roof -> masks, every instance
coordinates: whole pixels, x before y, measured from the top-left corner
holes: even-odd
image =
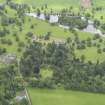
[[[52,23],[57,23],[59,19],[60,18],[56,15],[50,15],[50,19],[49,22]]]

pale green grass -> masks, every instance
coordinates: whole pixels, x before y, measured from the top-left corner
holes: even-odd
[[[28,44],[29,44],[26,39],[26,36],[27,32],[31,32],[36,36],[42,36],[46,35],[47,32],[51,32],[51,34],[50,41],[47,42],[50,42],[54,40],[65,40],[69,37],[74,38],[73,32],[72,34],[69,30],[67,30],[65,31],[64,29],[59,27],[56,25],[53,26],[47,22],[39,20],[35,18],[31,17],[25,17],[25,22],[22,27],[23,28],[22,32],[19,31],[19,27],[18,27],[14,25],[7,26],[7,29],[10,30],[10,34],[8,35],[6,35],[5,39],[9,39],[11,40],[13,44],[10,46],[6,44],[7,45],[0,44],[0,47],[6,48],[7,50],[7,52],[17,54],[15,55],[21,56],[22,53],[24,49],[25,48],[22,48],[22,52],[20,52],[20,53],[17,51],[18,47],[18,42],[16,42],[14,35],[13,37],[13,32],[15,32],[16,31],[18,36],[20,40],[20,42],[24,42],[26,46]],[[87,49],[83,51],[76,51],[77,58],[78,57],[82,56],[80,55],[84,55],[86,56],[86,60],[90,60],[95,61],[98,59],[102,61],[104,60],[105,56],[105,54],[103,53],[99,55],[98,53],[97,55],[96,48],[91,49],[90,47],[89,49]],[[77,33],[79,37],[81,40],[85,40],[90,37],[91,39],[94,35],[90,33],[88,33],[77,31]],[[13,17],[16,13],[17,12],[13,10],[7,6],[6,8],[8,11],[7,13],[8,15]],[[34,25],[34,29],[30,29],[31,25]],[[42,40],[41,42],[46,42]],[[2,29],[1,25],[0,28]],[[29,20],[30,18],[30,22]],[[104,44],[103,45],[104,47]]]
[[[4,67],[5,67],[5,65],[0,63],[0,69]]]
[[[0,0],[1,3],[4,3],[6,1],[4,0]]]
[[[58,1],[52,0],[16,0],[17,3],[28,3],[32,5],[39,6],[43,5],[48,4],[48,6],[49,6],[53,5],[58,6],[59,5],[64,7],[67,6],[68,6],[68,7],[72,5],[76,7],[77,6],[79,6],[80,2],[79,0],[65,0],[67,1],[63,0],[56,0]],[[57,5],[57,4],[58,4],[58,5]]]
[[[25,25],[26,30],[29,30],[29,28],[31,23],[32,24],[38,24],[36,25],[34,30],[30,30],[30,31],[32,31],[35,35],[39,36],[43,36],[44,35],[48,32],[51,32],[51,39],[56,39],[54,38],[58,39],[56,38],[61,39],[67,39],[69,37],[73,37],[74,35],[68,30],[65,31],[64,29],[59,27],[55,25],[56,26],[53,26],[50,24],[44,21],[39,20],[34,18],[30,18],[33,20],[30,22],[28,22],[28,18],[26,18],[26,22],[27,21]],[[78,30],[79,37],[82,39],[87,39],[89,37],[93,37],[92,34],[83,32],[79,32]]]
[[[42,77],[42,79],[49,78],[51,78],[53,74],[53,70],[49,68],[43,68],[39,71],[42,71],[40,73]]]
[[[94,94],[81,92],[72,91],[58,90],[59,89],[55,90],[42,89],[38,89],[28,88],[29,94],[31,98],[32,102],[32,105],[105,105],[105,95],[98,94]]]
[[[15,17],[13,16],[17,13],[16,12],[15,10],[10,8],[9,6],[5,6],[5,11],[7,11],[7,15],[11,17]]]
[[[54,6],[59,5],[60,5],[64,7],[67,7],[68,5],[68,7],[72,5],[72,6],[76,7],[80,5],[81,1],[82,0],[65,0],[67,1],[63,0],[56,0],[58,1],[54,0],[16,0],[17,3],[28,3],[32,5],[37,5],[38,6],[42,5],[47,4],[50,6],[51,5],[56,5]],[[105,1],[103,0],[98,1],[100,0],[93,0],[94,5],[96,6],[100,6],[104,7]],[[2,1],[3,0],[1,0],[1,1]]]
[[[88,61],[92,61],[96,63],[98,59],[100,62],[105,61],[105,52],[100,53],[102,54],[97,53],[97,48],[93,47],[89,47],[91,48],[87,48],[84,50],[76,50],[75,52],[77,57],[80,57],[81,55],[85,55],[85,60]]]
[[[9,26],[8,29],[12,31],[11,32],[9,36],[8,34],[5,38],[7,39],[11,39],[13,43],[11,46],[5,45],[0,45],[2,47],[7,48],[7,51],[11,53],[15,53],[20,56],[22,54],[18,52],[17,53],[18,44],[15,40],[15,37],[13,36],[13,32],[16,31],[19,37],[20,41],[24,42],[27,45],[28,44],[25,38],[26,38],[26,33],[29,32],[34,32],[32,33],[36,36],[42,36],[46,35],[47,32],[51,32],[51,36],[50,41],[57,40],[65,40],[69,37],[74,38],[73,32],[72,34],[71,32],[67,30],[68,31],[64,31],[64,29],[57,26],[52,26],[52,25],[48,23],[34,18],[28,17],[25,18],[25,23],[22,28],[23,28],[23,30],[21,33],[18,28],[19,27],[13,26]],[[92,48],[94,49],[87,49],[83,51],[77,51],[76,56],[77,54],[77,57],[81,56],[82,54],[86,55],[86,60],[90,60],[95,61],[99,58],[99,60],[102,60],[103,61],[105,57],[105,54],[103,53],[99,55],[97,54],[96,49],[97,48]],[[82,32],[79,31],[77,32],[79,37],[81,40],[85,40],[90,37],[91,39],[94,35],[93,34]],[[32,24],[35,25],[34,29],[31,29],[30,27]],[[31,21],[28,20],[31,19]],[[22,50],[24,50],[23,48]]]
[[[96,6],[105,7],[105,0],[93,0],[94,6]]]

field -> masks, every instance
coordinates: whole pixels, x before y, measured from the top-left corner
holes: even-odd
[[[60,10],[64,8],[69,8],[70,6],[75,7],[75,8],[77,11],[79,6],[80,8],[81,0],[65,0],[67,1],[63,0],[56,0],[58,1],[54,0],[16,0],[14,1],[21,4],[22,3],[26,3],[32,5],[36,7],[40,7],[46,4],[47,4],[49,9],[53,8],[51,9],[56,10]],[[103,0],[98,1],[100,0],[93,0],[94,7],[99,6],[104,7],[105,1]],[[0,0],[0,2],[4,2],[6,0]]]
[[[58,1],[54,0],[16,0],[16,2],[21,4],[22,3],[26,3],[30,5],[31,6],[32,5],[37,8],[40,8],[46,4],[47,4],[47,9],[44,9],[49,12],[51,11],[51,9],[55,12],[57,12],[61,10],[61,9],[73,7],[73,11],[76,13],[80,12],[81,0],[65,0],[67,1],[63,0],[56,0]],[[104,6],[105,2],[104,0],[99,0],[101,1],[97,0],[92,0],[94,5],[92,6],[94,7],[98,7],[96,6],[101,7],[105,8]],[[105,19],[104,10],[102,11],[97,12],[93,15],[96,15],[94,16],[97,20],[97,18],[100,19],[100,16],[103,16],[104,19],[102,20],[105,21]],[[91,8],[87,10],[87,13],[91,13]]]
[[[48,23],[34,18],[28,17],[26,17],[25,20],[25,22],[22,27],[22,31],[18,31],[21,29],[19,27],[14,25],[14,24],[9,26],[9,28],[7,25],[6,29],[10,30],[10,33],[4,37],[3,39],[5,38],[6,40],[10,39],[11,40],[13,44],[10,46],[5,44],[1,44],[0,47],[7,48],[7,51],[11,53],[15,53],[19,55],[20,55],[17,51],[18,46],[18,42],[14,40],[17,39],[13,36],[14,32],[17,33],[17,34],[19,38],[21,43],[22,42],[27,43],[26,38],[26,36],[27,32],[31,32],[30,31],[36,36],[44,36],[47,32],[51,32],[51,40],[57,40],[68,39],[66,38],[71,37],[73,36],[71,32],[67,31],[65,33],[64,29],[60,28],[57,26],[53,26]],[[81,39],[87,39],[88,37],[92,37],[91,34],[87,33],[83,33],[79,32],[78,33]],[[7,6],[6,9],[8,12],[8,14],[6,14],[12,17],[14,17],[14,15],[16,12],[16,11]],[[32,25],[36,26],[32,29],[30,28]],[[1,25],[0,28],[2,29]]]
[[[95,63],[96,63],[98,59],[101,63],[102,62],[105,60],[105,53],[103,52],[100,54],[97,53],[97,48],[93,47],[90,48],[86,48],[85,50],[76,50],[76,53],[77,57],[81,57],[79,56],[84,55],[86,56],[86,61],[89,61],[90,60],[94,62]]]
[[[98,62],[97,61],[101,62],[105,61],[105,37],[99,37],[95,39],[94,39],[95,34],[86,32],[84,32],[81,30],[76,30],[78,31],[72,30],[67,30],[62,28],[58,26],[60,24],[51,24],[47,22],[49,21],[43,21],[37,18],[31,17],[24,15],[25,13],[21,14],[24,17],[18,18],[18,11],[17,11],[6,4],[5,9],[2,11],[7,17],[17,19],[17,22],[8,25],[2,26],[4,25],[0,24],[0,30],[1,32],[6,30],[9,31],[5,36],[0,37],[0,49],[5,48],[7,52],[6,53],[16,54],[17,58],[20,58],[22,55],[26,46],[32,43],[33,43],[33,38],[36,38],[36,41],[46,45],[45,43],[50,43],[54,41],[56,42],[56,43],[65,41],[66,42],[68,38],[71,38],[70,42],[66,43],[67,47],[68,48],[72,46],[74,48],[69,50],[74,50],[74,53],[80,61],[84,54],[84,62],[86,62],[90,61],[94,63]],[[74,91],[69,91],[62,89],[62,85],[59,90],[59,88],[51,90],[49,89],[37,89],[28,87],[28,90],[30,98],[32,102],[32,105],[105,105],[105,95],[103,94],[95,94],[82,92]],[[12,2],[15,2],[20,4],[24,3],[29,5],[30,9],[30,12],[36,12],[37,8],[38,8],[43,12],[45,11],[50,13],[52,8],[54,13],[59,12],[60,12],[61,9],[73,7],[72,11],[76,16],[77,14],[76,13],[80,12],[80,16],[85,16],[86,14],[84,13],[89,13],[95,16],[92,17],[91,15],[89,19],[92,20],[98,19],[101,25],[105,22],[105,10],[104,12],[105,6],[105,0],[93,0],[94,7],[100,6],[103,7],[103,10],[99,11],[96,10],[94,14],[92,14],[92,8],[88,9],[84,12],[84,10],[80,10],[80,0],[29,0],[15,0]],[[41,69],[40,75],[40,79],[43,81],[48,80],[45,78],[52,78],[53,76],[53,71],[51,68],[43,67]],[[78,48],[78,45],[81,44],[81,43],[85,45],[85,48]],[[49,38],[46,41],[45,36],[49,33],[51,34]],[[3,40],[10,41],[11,43],[12,44],[4,43],[3,44]],[[91,44],[89,47],[88,44],[87,44],[90,38],[91,42]],[[6,66],[0,63],[0,68],[2,68]],[[2,3],[7,0],[0,0],[0,3]],[[101,80],[97,75],[97,81]],[[79,43],[76,42],[76,38],[78,38],[79,42]],[[47,8],[45,8],[45,4],[47,4]],[[0,14],[0,22],[2,18]],[[44,6],[44,8],[42,11],[42,6]],[[31,32],[32,36],[28,34]],[[21,25],[16,24],[19,22]],[[32,80],[34,78],[34,74],[33,76]],[[103,19],[100,18],[103,16]],[[102,79],[104,79],[104,75],[103,77]]]
[[[26,39],[29,38],[27,39],[33,40],[26,36],[27,33],[31,31],[34,35],[35,36],[44,36],[48,33],[46,32],[51,32],[51,36],[49,41],[40,41],[43,42],[47,42],[55,40],[56,41],[60,41],[65,40],[69,37],[71,37],[73,40],[74,36],[73,33],[68,30],[65,31],[64,29],[59,27],[56,25],[54,25],[54,26],[48,23],[49,22],[42,21],[32,17],[27,17],[26,15],[25,20],[25,22],[22,27],[22,31],[20,31],[20,28],[18,26],[12,25],[6,27],[9,31],[10,29],[10,33],[3,38],[4,39],[8,40],[8,39],[12,41],[13,44],[11,45],[4,44],[0,44],[0,47],[8,49],[7,50],[7,52],[16,54],[16,55],[20,56],[22,53],[18,51],[19,46],[18,46],[20,42],[24,42],[25,45],[27,45],[27,43],[28,43]],[[92,60],[94,62],[98,61],[96,60],[104,61],[105,55],[104,51],[102,54],[97,54],[97,50],[96,47],[92,47],[94,48],[88,48],[85,50],[76,50],[76,53],[77,57],[81,57],[79,56],[84,55],[86,56],[86,61],[88,60]],[[90,33],[83,32],[77,31],[78,35],[81,41],[82,40],[87,40],[87,38],[91,38],[92,39],[94,35]],[[16,12],[16,11],[7,6],[6,9],[7,11],[8,9],[8,15],[13,16]],[[12,34],[14,34],[14,32],[16,32],[19,38],[19,42],[16,41],[16,37]],[[105,42],[101,43],[103,49],[104,47],[104,43]],[[29,28],[33,25],[34,25],[34,28],[33,29]],[[25,48],[21,48],[22,52],[24,49]],[[3,28],[0,25],[1,29]]]
[[[51,90],[43,89],[45,90],[41,89],[43,90],[39,89],[35,89],[29,88],[29,92],[32,102],[33,105],[105,105],[105,95],[98,94],[94,94],[81,92],[70,91],[60,90]]]
[[[65,33],[64,29],[60,28],[57,26],[51,26],[50,24],[43,21],[41,21],[37,19],[31,18],[31,22],[28,21],[29,18],[27,16],[26,21],[25,25],[24,23],[23,31],[21,32],[17,31],[20,30],[16,27],[14,27],[14,31],[15,30],[16,30],[19,36],[20,42],[28,43],[27,42],[26,38],[25,40],[26,36],[26,33],[30,31],[30,28],[31,24],[37,24],[34,29],[31,29],[31,32],[33,32],[35,36],[43,36],[48,32],[50,31],[51,32],[51,36],[50,40],[52,41],[53,40],[57,41],[61,40],[65,40],[69,37],[70,37],[74,38],[73,34],[71,32],[67,31]],[[86,56],[86,60],[93,60],[91,61],[96,62],[98,60],[102,61],[100,62],[104,61],[105,55],[104,51],[102,54],[97,54],[97,50],[94,46],[93,48],[88,48],[85,50],[77,50],[76,53],[77,57],[81,57],[79,56],[84,55]],[[19,51],[18,53],[17,51],[18,47],[18,42],[15,41],[15,37],[13,36],[13,31],[11,31],[12,34],[9,35],[4,38],[9,39],[11,39],[14,44],[10,45],[12,46],[8,45],[3,45],[1,44],[0,46],[8,49],[6,50],[11,53],[16,53],[14,54],[20,55]],[[81,40],[85,40],[89,37],[91,38],[95,35],[89,34],[91,33],[78,32],[79,37]],[[103,46],[104,48],[104,43],[102,44]],[[13,27],[9,28],[12,29]],[[25,31],[26,30],[28,31]]]
[[[36,1],[30,0],[16,0],[16,2],[21,3],[30,3],[31,5],[35,5],[40,6],[46,4],[50,5],[50,7],[52,7],[60,9],[61,6],[61,8],[64,7],[68,7],[72,6],[77,7],[80,5],[81,1],[82,0],[66,0],[66,3],[65,0],[56,0],[58,1],[52,0],[34,0]],[[104,0],[100,0],[100,2],[99,4],[99,0],[93,0],[94,5],[96,6],[100,6],[104,7],[105,0],[104,2]]]
[[[34,6],[39,7],[37,6],[42,6],[46,4],[48,5],[48,8],[53,8],[55,10],[59,10],[63,8],[72,6],[77,7],[79,7],[80,2],[77,1],[79,0],[66,0],[66,3],[65,0],[57,0],[59,1],[51,0],[34,0],[36,1],[30,0],[16,0],[17,3],[28,3],[29,5],[29,3]],[[76,5],[75,6],[75,4],[76,4]]]

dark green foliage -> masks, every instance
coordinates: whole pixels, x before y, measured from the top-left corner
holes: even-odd
[[[105,24],[102,24],[101,28],[104,30],[105,30]]]
[[[37,16],[40,16],[41,12],[39,8],[37,10]]]
[[[6,49],[4,48],[0,48],[0,55],[4,54],[5,52],[6,54]]]
[[[71,49],[73,48],[68,48],[68,44],[56,44],[55,42],[47,44],[48,45],[43,45],[40,43],[35,42],[35,43],[26,48],[26,50],[24,53],[23,57],[22,57],[20,66],[22,74],[26,77],[36,77],[36,79],[33,79],[28,81],[29,83],[32,87],[47,88],[52,88],[61,86],[65,88],[66,89],[79,90],[84,91],[99,92],[104,93],[105,91],[105,68],[104,63],[101,64],[100,65],[98,61],[96,64],[92,64],[90,61],[87,63],[83,62],[85,61],[85,57],[83,54],[80,59],[76,58],[75,55]],[[40,69],[43,65],[47,65],[46,66],[50,65],[53,69],[53,77],[51,78],[41,79],[40,74]],[[90,39],[87,40],[90,41]],[[84,43],[84,42],[85,41],[81,42]]]
[[[2,44],[12,45],[12,41],[9,39],[2,39],[0,40]]]
[[[82,29],[86,28],[88,23],[87,22],[87,21],[80,20],[82,19],[79,17],[73,16],[75,17],[71,16],[67,16],[69,17],[64,16],[62,17],[60,17],[59,22],[59,23],[63,25],[68,26],[71,28],[75,28]]]
[[[0,70],[0,105],[10,105],[11,99],[15,97],[16,95],[16,81],[15,80],[16,72],[13,66],[8,66],[10,67],[2,68]]]
[[[47,88],[54,89],[55,88],[54,85],[55,87],[54,83],[55,84],[53,79],[49,78],[46,78],[42,80],[40,79],[36,79],[38,80],[33,79],[28,81],[30,86],[37,88]]]
[[[100,21],[98,20],[94,20],[94,25],[95,27],[99,27],[100,25]]]
[[[44,37],[45,40],[49,40],[51,35],[51,32],[47,32],[47,33]]]
[[[30,45],[31,46],[26,48],[26,52],[24,54],[22,59],[21,60],[21,64],[22,64],[20,68],[23,75],[28,76],[29,76],[33,74],[33,76],[35,72],[37,75],[40,71],[40,67],[42,63],[43,59],[43,54],[42,45],[39,43],[35,42],[34,44]],[[29,55],[31,56],[28,56]]]
[[[6,35],[5,31],[0,31],[0,37],[2,37]]]
[[[33,33],[32,32],[28,32],[26,35],[29,37],[32,37],[33,35]]]

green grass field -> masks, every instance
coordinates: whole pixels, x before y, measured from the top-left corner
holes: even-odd
[[[97,53],[97,48],[93,47],[89,48],[84,49],[86,50],[76,50],[75,52],[77,57],[80,57],[81,55],[85,55],[86,59],[84,60],[89,61],[90,60],[95,63],[97,62],[97,60],[101,62],[105,61],[105,52],[103,52],[100,54]]]
[[[13,36],[13,32],[15,32],[16,31],[19,37],[20,41],[21,42],[25,42],[23,43],[28,44],[27,40],[26,39],[26,33],[31,31],[35,36],[42,36],[46,35],[47,32],[51,32],[51,36],[50,41],[54,40],[58,41],[56,40],[60,41],[58,40],[65,40],[69,37],[74,38],[74,36],[70,31],[66,31],[65,33],[64,29],[57,26],[53,26],[48,23],[34,18],[26,17],[25,20],[26,21],[24,25],[23,26],[23,30],[24,31],[20,32],[18,27],[10,26],[6,28],[10,30],[11,30],[9,36],[8,34],[5,38],[4,36],[5,39],[9,39],[11,40],[13,44],[11,46],[6,44],[1,44],[0,47],[5,48],[7,48],[7,51],[10,53],[14,53],[20,56],[21,53],[17,51],[18,47],[18,42],[15,41],[15,37]],[[91,61],[95,62],[99,59],[101,62],[104,61],[105,55],[105,53],[99,54],[97,54],[97,50],[95,46],[94,48],[88,48],[85,50],[77,50],[76,53],[77,57],[81,57],[79,56],[84,55],[86,56],[86,60],[93,60]],[[78,31],[78,33],[77,31],[79,37],[81,40],[85,40],[90,37],[91,38],[93,38],[94,34],[93,36],[92,34]],[[33,23],[35,25],[34,29],[30,29],[30,27]],[[105,43],[101,44],[104,48],[104,44]],[[27,21],[30,19],[31,19],[31,21]]]
[[[43,89],[45,90],[41,89],[37,89],[29,88],[29,90],[28,88],[29,92],[32,102],[33,105],[105,105],[105,95],[98,94],[94,94],[81,92],[70,91],[60,90],[53,90]]]
[[[39,41],[42,42],[50,42],[54,40],[57,41],[62,40],[66,40],[69,36],[73,41],[74,37],[73,33],[68,30],[65,31],[64,29],[59,27],[56,25],[52,25],[47,22],[39,20],[35,18],[26,16],[24,19],[25,23],[22,24],[22,31],[20,31],[20,27],[14,24],[4,27],[7,29],[11,32],[10,33],[4,37],[0,39],[4,39],[8,40],[8,39],[12,41],[12,45],[2,44],[0,42],[0,48],[5,48],[7,49],[7,53],[13,53],[17,55],[19,58],[22,54],[22,52],[23,52],[25,47],[21,48],[23,50],[20,52],[18,52],[19,44],[19,42],[20,42],[24,42],[25,46],[29,44],[27,38],[30,39],[31,42],[33,40],[25,35],[29,32],[31,32],[35,35],[33,36],[44,36],[48,33],[46,32],[51,32],[51,35],[50,40],[47,41],[43,40]],[[52,90],[44,89],[38,89],[28,88],[28,89],[30,96],[33,105],[105,105],[105,95],[99,94],[95,94],[80,92],[71,91],[67,91],[59,89]],[[26,3],[30,5],[32,5],[38,8],[45,5],[46,3],[48,6],[48,11],[52,9],[51,8],[55,11],[54,12],[58,11],[64,8],[68,8],[72,6],[73,6],[73,11],[79,11],[80,4],[80,0],[13,0],[16,2],[21,4],[22,3]],[[81,55],[85,55],[86,59],[86,61],[91,60],[92,62],[96,62],[98,60],[101,62],[105,60],[105,52],[103,52],[100,54],[97,53],[97,47],[88,47],[84,50],[75,50],[75,53],[77,57],[80,57]],[[53,75],[53,72],[48,68],[43,68],[42,67],[41,72],[42,79],[44,79]],[[80,40],[87,40],[87,38],[91,38],[92,39],[94,35],[90,33],[88,33],[77,31],[77,33],[79,37]],[[7,5],[5,10],[9,11],[6,14],[11,17],[14,17],[17,12],[9,7]],[[102,22],[105,22],[105,15],[104,11],[100,11],[102,12],[96,12],[95,14],[95,18],[100,20],[100,18],[103,14],[103,18]],[[105,5],[105,0],[94,0],[95,7],[96,6],[100,6],[104,7]],[[101,48],[105,48],[105,40],[103,37],[103,43],[101,43],[101,45],[97,40],[97,44],[100,44],[101,47]],[[18,37],[19,37],[19,41],[17,43],[16,38],[13,34],[15,33],[13,32],[16,32]],[[5,65],[0,64],[0,68],[4,67]],[[2,3],[6,0],[0,0],[0,3]],[[34,25],[34,29],[30,28],[33,24]],[[1,26],[0,25],[0,29],[4,28]],[[90,10],[87,11],[91,12]]]
[[[56,0],[58,1],[54,0],[16,0],[17,3],[30,3],[31,5],[42,6],[40,5],[48,4],[50,6],[55,8],[57,5],[57,8],[62,7],[67,7],[72,6],[76,7],[80,5],[81,1],[82,0],[65,0],[67,1],[63,0]],[[100,3],[99,0],[93,0],[94,5],[99,6],[105,7],[104,6],[105,1],[104,0],[100,0]],[[1,0],[1,1],[2,1],[3,0]],[[54,5],[55,5],[55,6],[54,7]]]
[[[42,78],[42,79],[49,78],[53,77],[53,70],[50,68],[43,68],[39,71],[41,71],[40,74]]]
[[[51,36],[50,41],[54,40],[58,41],[60,40],[64,40],[68,38],[69,37],[73,38],[74,37],[72,33],[69,31],[67,30],[66,32],[64,29],[57,26],[53,26],[50,24],[46,22],[30,17],[25,17],[25,22],[22,27],[22,31],[20,33],[19,28],[19,27],[15,25],[11,25],[6,27],[9,31],[10,29],[10,34],[5,36],[4,38],[8,40],[9,39],[11,40],[13,44],[11,46],[6,44],[0,44],[0,47],[5,48],[7,48],[7,52],[12,53],[14,53],[20,56],[21,52],[20,54],[17,50],[18,48],[18,43],[13,35],[14,32],[17,32],[17,34],[20,40],[20,42],[24,42],[26,46],[28,42],[27,43],[26,36],[27,32],[31,32],[36,36],[42,36],[46,35],[47,32],[51,32]],[[79,5],[80,1],[78,3],[78,0],[67,0],[65,3],[65,0],[60,0],[56,1],[52,0],[15,0],[19,3],[29,3],[35,5],[40,6],[47,3],[50,7],[51,6],[53,5],[55,9],[57,7],[59,10],[62,6],[66,7],[71,5],[75,5],[77,7],[78,7],[77,5]],[[94,62],[98,60],[103,61],[104,61],[105,57],[105,53],[99,54],[97,54],[96,47],[92,47],[94,48],[88,48],[85,50],[76,50],[76,53],[77,57],[81,57],[79,56],[84,55],[86,56],[86,60],[92,60]],[[77,31],[79,32],[77,32],[80,39],[81,40],[85,40],[89,37],[91,38],[94,36],[90,33],[88,33]],[[7,6],[6,5],[6,10],[8,10],[7,16],[8,15],[12,17],[16,14],[16,11]],[[99,19],[101,15],[101,13],[96,13],[96,17]],[[101,0],[101,2],[99,2],[100,5],[104,3],[105,2]],[[34,25],[34,29],[30,29],[31,25]],[[104,42],[103,44],[100,45],[104,47]],[[3,2],[3,0],[0,0],[0,2]],[[97,4],[98,0],[95,0]],[[44,42],[46,41],[42,41],[40,42]],[[2,29],[1,25],[0,28]],[[104,22],[104,19],[103,20]],[[23,48],[22,49],[23,51]]]
[[[23,30],[20,32],[18,27],[13,25],[8,26],[10,27],[5,27],[10,30],[10,34],[3,38],[7,39],[11,39],[13,43],[11,46],[6,45],[2,45],[1,43],[0,47],[8,48],[7,49],[7,51],[11,53],[12,52],[17,53],[15,54],[19,54],[17,52],[18,44],[15,40],[15,37],[13,35],[14,32],[17,32],[17,34],[20,40],[21,41],[25,43],[27,43],[26,38],[25,40],[27,32],[31,32],[36,36],[42,36],[46,35],[47,32],[51,32],[51,40],[63,40],[68,38],[69,37],[73,37],[73,34],[71,32],[67,31],[65,33],[64,29],[61,28],[57,26],[53,26],[48,23],[34,18],[28,17],[26,17],[25,20],[25,24],[23,24]],[[88,33],[78,32],[80,38],[83,39],[87,39],[88,37],[92,37],[92,35]],[[10,8],[8,11],[9,15],[11,12],[11,10],[14,14],[14,10],[13,12]],[[29,28],[32,26],[30,25],[34,25],[35,26],[34,29]],[[28,20],[30,19],[31,21]]]
[[[75,10],[79,10],[78,9],[79,6],[80,8],[81,0],[65,0],[67,1],[63,0],[56,0],[58,1],[54,0],[15,0],[16,3],[21,3],[19,4],[24,3],[35,6],[36,7],[40,7],[45,5],[46,4],[47,4],[49,9],[53,8],[51,9],[58,11],[56,10],[60,10],[64,8],[68,8],[72,6],[73,8],[74,6]],[[97,0],[93,0],[94,7],[99,6],[104,7],[105,1],[105,0],[99,0],[101,1]],[[0,2],[4,2],[6,0],[0,0]]]
[[[49,12],[49,10],[50,12],[52,8],[54,12],[60,11],[62,9],[66,8],[70,8],[72,6],[73,7],[73,11],[76,13],[80,12],[81,0],[65,0],[67,1],[63,0],[56,0],[58,1],[54,0],[16,0],[16,2],[22,4],[20,3],[25,3],[31,5],[32,5],[37,8],[39,8],[45,5],[46,3],[48,6],[49,7],[45,10]],[[105,0],[99,0],[101,1],[97,0],[92,0],[94,5],[91,6],[98,7],[96,6],[101,7],[105,8]],[[101,21],[104,21],[105,23],[105,17],[104,13],[100,12],[101,13],[97,12],[96,11],[94,18],[96,18],[100,19],[100,16],[103,16],[104,19]],[[90,13],[91,15],[91,7],[90,9],[85,11],[88,11],[85,13]]]
[[[13,44],[12,45],[2,44],[0,42],[0,48],[5,48],[7,49],[7,53],[15,53],[19,58],[24,50],[24,46],[22,49],[22,52],[18,52],[17,49],[19,48],[18,44],[20,43],[18,42],[24,42],[25,46],[28,45],[27,36],[25,35],[29,32],[31,32],[35,35],[33,36],[42,36],[46,35],[47,32],[51,32],[51,35],[50,40],[46,41],[41,40],[40,42],[50,42],[54,40],[57,41],[61,40],[65,40],[69,37],[72,37],[70,38],[74,39],[74,37],[73,33],[68,30],[65,31],[64,29],[59,27],[56,25],[52,25],[47,22],[39,20],[35,18],[26,16],[24,20],[25,20],[25,23],[22,24],[22,31],[19,31],[19,27],[13,24],[9,26],[6,26],[6,28],[11,32],[3,38],[8,40],[9,39],[11,40]],[[105,95],[99,94],[94,94],[81,92],[69,91],[54,89],[56,90],[41,89],[43,90],[39,89],[28,88],[28,89],[30,96],[33,105],[105,105]],[[68,8],[71,6],[75,7],[73,9],[74,11],[78,11],[80,6],[80,0],[37,0],[15,0],[15,2],[20,3],[27,3],[30,5],[32,5],[39,8],[44,5],[47,4],[48,6],[48,10],[51,10],[51,7],[55,12],[64,8]],[[98,60],[101,62],[105,60],[105,52],[103,52],[100,54],[97,53],[97,47],[88,47],[84,50],[75,50],[76,56],[79,57],[82,55],[85,55],[86,59],[86,61],[91,60],[92,62],[96,62]],[[88,33],[77,31],[77,33],[79,37],[80,40],[87,40],[87,38],[91,38],[92,39],[94,35],[90,33]],[[49,68],[42,68],[41,73],[42,79],[44,79],[47,77],[51,77],[53,73],[51,70],[49,72]],[[7,13],[10,17],[14,17],[16,13],[16,11],[7,6],[6,7]],[[96,6],[100,6],[104,7],[105,5],[105,0],[94,0],[95,7]],[[105,22],[105,15],[103,11],[101,12],[96,12],[95,17],[95,18],[100,20],[100,18],[102,15],[104,16],[102,21]],[[100,44],[101,47],[101,48],[105,48],[105,40],[103,37],[103,43],[101,43],[101,45],[97,40],[97,44]],[[15,37],[14,34],[13,36],[14,32],[16,32],[20,40],[17,42]],[[30,28],[33,24],[34,25],[34,29]],[[0,0],[1,3],[5,1],[6,0]],[[4,67],[4,65],[0,64],[0,67]],[[4,27],[0,26],[0,30],[1,29]],[[28,37],[28,39],[32,40],[32,39]]]
[[[67,1],[63,0],[57,0],[59,1],[51,0],[16,0],[17,3],[27,3],[37,7],[39,6],[43,6],[43,5],[47,4],[49,8],[58,9],[59,9],[72,6],[77,7],[79,6],[80,2],[80,0],[65,0]]]

